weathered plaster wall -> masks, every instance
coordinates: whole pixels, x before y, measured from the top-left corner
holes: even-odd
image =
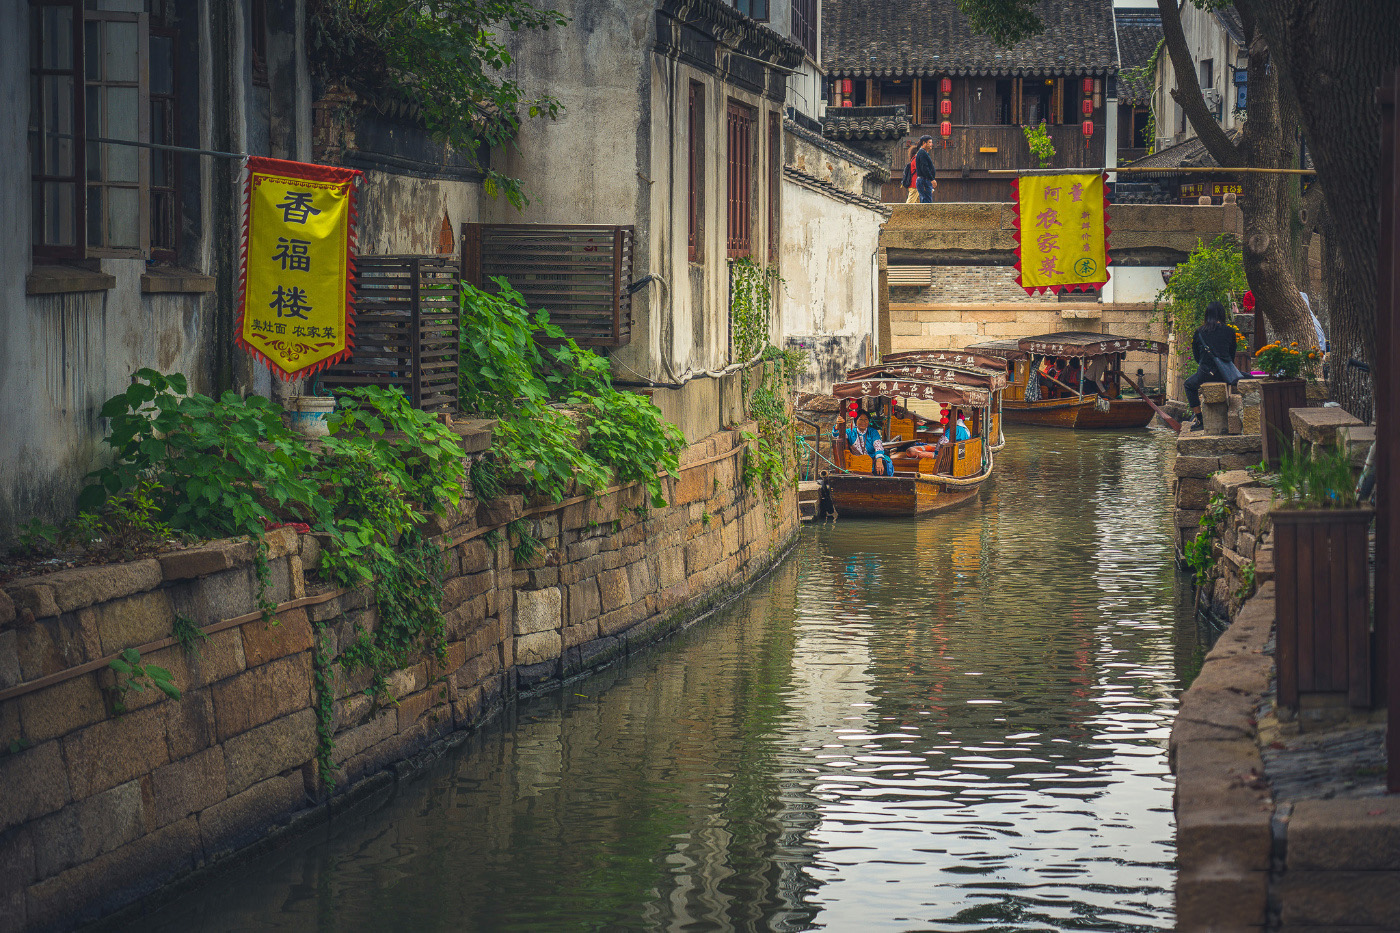
[[[456,249],[461,223],[478,221],[481,207],[482,192],[480,183],[418,177],[370,170],[366,173],[358,194],[358,250],[365,255],[404,254],[435,254],[439,252],[439,236],[446,214]]]
[[[753,108],[752,238],[754,259],[764,262],[768,240],[768,119],[782,104],[724,78],[722,68],[762,68],[720,52],[719,75],[657,52],[656,5],[632,0],[611,0],[604,4],[566,3],[558,8],[573,19],[568,28],[513,37],[513,75],[530,95],[548,93],[562,101],[565,112],[556,120],[526,120],[515,145],[492,153],[495,167],[523,180],[532,203],[519,213],[500,200],[484,202],[482,214],[496,222],[631,224],[635,226],[633,278],[652,273],[662,277],[632,296],[633,335],[631,344],[609,353],[621,379],[685,386],[658,390],[658,403],[693,441],[725,423],[715,402],[721,391],[704,372],[722,370],[731,364],[729,321],[729,270],[726,252],[726,111],[730,99]],[[703,249],[698,262],[688,260],[688,113],[691,82],[703,87],[704,115],[702,209]]]
[[[379,621],[370,588],[340,591],[307,575],[318,561],[318,539],[280,529],[269,534],[270,598],[278,604],[276,626],[265,625],[256,610],[251,546],[221,541],[130,563],[84,568],[10,582],[0,592],[0,750],[0,782],[0,931],[64,929],[125,904],[172,879],[219,861],[278,827],[331,813],[317,758],[316,635],[330,658]],[[528,509],[517,495],[484,505],[468,498],[458,512],[431,525],[445,549],[446,651],[441,661],[427,654],[387,679],[398,704],[377,710],[364,693],[370,674],[325,666],[334,699],[328,722],[335,739],[335,799],[342,802],[390,766],[456,730],[471,729],[516,691],[557,681],[640,649],[742,588],[783,553],[797,529],[794,491],[770,506],[739,479],[743,443],[737,430],[719,432],[682,452],[680,479],[666,481],[668,508],[645,510],[638,486]],[[144,660],[169,668],[183,697],[170,701],[154,690],[126,695],[130,711],[116,718],[110,712],[108,657],[138,645]],[[546,548],[527,564],[514,563],[509,540],[489,545],[486,532],[523,517]],[[169,641],[176,612],[210,631],[193,655]],[[72,674],[37,690],[23,686],[66,671]]]

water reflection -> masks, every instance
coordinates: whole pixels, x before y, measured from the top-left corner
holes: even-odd
[[[1153,434],[1094,435],[1020,429],[999,457],[997,477],[978,502],[948,515],[907,522],[847,522],[806,530],[798,551],[749,600],[642,658],[528,704],[408,785],[143,920],[155,929],[686,930],[1134,930],[1171,928],[1171,786],[1164,753],[1181,667],[1191,658],[1193,625],[1174,589],[1164,479],[1165,438]]]

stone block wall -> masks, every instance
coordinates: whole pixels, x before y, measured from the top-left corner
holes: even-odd
[[[719,432],[683,451],[680,479],[667,481],[667,508],[645,510],[643,489],[634,485],[557,504],[527,504],[517,495],[486,504],[464,499],[461,509],[430,527],[444,550],[446,646],[441,658],[428,651],[387,678],[396,705],[377,706],[368,694],[369,672],[348,673],[333,661],[361,631],[378,625],[372,587],[344,590],[315,580],[319,539],[282,529],[267,534],[268,598],[277,606],[272,626],[260,617],[252,545],[226,540],[127,563],[87,567],[11,581],[0,595],[0,931],[59,929],[101,915],[201,866],[213,864],[289,822],[325,815],[329,802],[374,783],[366,780],[456,730],[473,728],[511,695],[606,663],[656,639],[747,584],[782,554],[797,528],[795,492],[770,505],[740,483],[741,440],[738,429]],[[174,701],[152,688],[125,693],[126,713],[114,715],[110,657],[134,646],[147,662],[168,668],[182,695]],[[528,564],[515,563],[504,524],[524,518],[544,547]],[[195,623],[207,636],[188,652],[171,637],[177,615]],[[335,774],[323,776],[317,767],[318,729],[331,730]]]

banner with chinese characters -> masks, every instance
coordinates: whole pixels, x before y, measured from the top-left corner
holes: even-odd
[[[1016,198],[1017,281],[1030,295],[1047,289],[1054,292],[1079,286],[1102,287],[1108,280],[1108,237],[1105,176],[1101,174],[1023,176],[1012,182]]]
[[[249,156],[244,189],[244,224],[240,262],[240,300],[236,342],[285,380],[303,377],[349,357],[353,344],[354,262],[357,170]]]

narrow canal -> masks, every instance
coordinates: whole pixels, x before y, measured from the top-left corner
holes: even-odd
[[[522,704],[417,778],[302,838],[221,876],[140,921],[141,930],[771,930],[775,931],[1162,930],[1172,929],[1173,821],[1166,743],[1178,695],[1198,655],[1195,625],[1170,562],[1165,433],[1093,434],[1016,428],[980,501],[946,515],[906,521],[855,521],[805,528],[794,552],[750,596],[638,659]]]

